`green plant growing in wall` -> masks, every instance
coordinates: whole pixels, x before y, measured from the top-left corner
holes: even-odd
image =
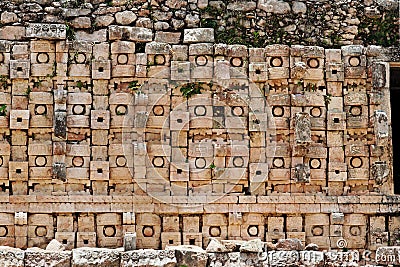
[[[76,86],[77,88],[82,89],[84,87],[84,83],[83,82],[79,80],[79,81],[76,82]]]
[[[0,104],[0,116],[6,116],[7,112],[7,106],[6,104],[2,104],[1,106]]]
[[[0,75],[0,81],[1,87],[5,90],[6,90],[8,85],[7,80],[8,80],[7,76]]]
[[[32,89],[28,84],[27,90],[26,88],[25,95],[28,96],[29,96],[32,91]]]
[[[141,85],[139,84],[137,80],[133,80],[135,81],[130,82],[128,86],[128,90],[129,89],[132,91],[138,91],[136,90],[140,89]]]
[[[197,82],[192,82],[194,83],[190,83],[183,85],[180,89],[182,95],[188,99],[194,95],[197,94],[201,94],[202,86],[205,83]]]
[[[76,36],[75,35],[75,31],[73,27],[68,23],[65,23],[66,27],[66,38],[69,40],[75,40]]]
[[[209,167],[210,167],[211,171],[212,170],[216,168],[216,165],[213,163],[211,163]]]
[[[324,95],[324,101],[326,106],[328,106],[330,104],[332,95],[328,93],[329,94]]]

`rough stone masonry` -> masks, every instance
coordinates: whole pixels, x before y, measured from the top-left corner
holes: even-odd
[[[380,251],[381,255],[396,253],[400,238],[399,196],[394,195],[389,69],[400,62],[398,1],[301,1],[113,0],[5,1],[0,6],[0,245],[24,249],[28,247],[45,248],[54,238],[69,250],[85,247],[113,248],[96,252],[122,264],[124,257],[140,258],[135,251],[124,254],[114,248],[121,247],[125,233],[136,233],[137,249],[166,249],[142,254],[179,261],[178,253],[165,248],[180,245],[206,248],[212,240],[257,240],[270,246],[286,239],[300,240],[302,246],[313,243],[321,250]],[[26,266],[38,266],[34,253],[44,253],[61,261],[74,262],[85,250],[53,254],[33,249],[25,251],[12,249]],[[213,243],[222,250],[227,249],[223,262],[252,261],[259,258],[252,251],[241,251]],[[315,252],[321,264],[327,264],[327,254]],[[199,262],[215,257],[200,250]],[[305,252],[295,248],[299,261]],[[84,262],[72,266],[93,266]],[[393,264],[382,259],[381,264]]]

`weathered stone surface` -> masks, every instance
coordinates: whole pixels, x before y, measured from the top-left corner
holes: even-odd
[[[17,13],[16,15],[14,12],[12,12],[5,11],[1,13],[0,18],[0,23],[5,24],[13,23],[18,21]]]
[[[227,9],[229,10],[242,11],[250,11],[256,9],[256,3],[252,1],[242,1],[240,2],[236,2],[230,3],[227,5]]]
[[[296,113],[295,118],[295,138],[296,142],[302,144],[311,142],[311,127],[310,114],[308,113]]]
[[[372,178],[375,180],[376,184],[381,185],[386,182],[387,182],[389,173],[389,168],[386,162],[382,161],[377,161],[372,164],[371,175],[372,173]]]
[[[120,253],[116,250],[97,248],[79,248],[72,250],[72,267],[120,267]]]
[[[285,267],[296,266],[300,266],[299,262],[300,260],[300,256],[298,251],[269,251],[268,254],[269,266],[272,267]]]
[[[125,252],[121,254],[121,267],[145,267],[149,266],[156,267],[173,267],[177,266],[177,261],[175,257],[175,251],[171,250],[159,250],[145,249],[141,249],[135,251]]]
[[[129,25],[134,22],[137,18],[136,14],[132,11],[130,11],[126,10],[128,11],[119,12],[115,14],[115,18],[117,23],[123,25]]]
[[[20,40],[25,37],[26,28],[21,26],[5,26],[0,28],[0,39],[5,40]]]
[[[259,0],[258,3],[258,8],[259,8],[267,12],[278,14],[285,14],[290,12],[291,10],[289,3],[285,2],[286,1],[274,0]]]
[[[124,236],[124,244],[123,242],[124,247],[124,251],[128,251],[135,250],[136,248],[136,233],[126,232]]]
[[[103,15],[105,16],[100,16],[96,17],[95,22],[97,26],[98,24],[98,27],[106,27],[113,23],[114,21],[114,17],[110,15]]]
[[[306,4],[302,3],[304,2],[299,2],[295,1],[294,3],[293,1],[292,9],[295,14],[302,13],[303,13],[303,14],[307,12],[307,8]]]
[[[65,39],[66,37],[66,25],[62,24],[49,24],[36,23],[32,24],[29,24],[26,30],[26,36],[29,37],[33,37],[47,39]]]
[[[106,29],[102,29],[102,30],[95,31],[92,33],[88,33],[85,31],[77,31],[76,34],[76,38],[83,41],[94,42],[103,42],[107,41],[107,31]]]
[[[8,247],[0,246],[0,266],[17,267],[24,267],[24,251],[19,249]]]
[[[46,250],[49,251],[63,251],[65,250],[65,246],[61,243],[55,239],[53,239],[53,241],[52,239],[46,247]]]
[[[53,252],[42,250],[38,250],[40,251],[26,251],[25,254],[25,267],[50,266],[53,267],[70,267],[71,265],[71,256],[72,252],[70,251],[66,251],[62,252],[60,251],[56,252],[51,251]]]
[[[167,246],[166,249],[167,253],[170,250],[175,251],[175,256],[177,261],[177,265],[180,266],[185,265],[193,267],[206,267],[207,263],[208,257],[207,253],[201,248],[197,246],[187,245],[182,245],[180,246]]]
[[[214,238],[210,238],[210,241],[206,249],[206,252],[229,252],[230,250],[228,249],[216,239]]]
[[[214,42],[214,29],[206,28],[198,28],[196,29],[185,29],[184,32],[184,43],[188,43],[205,42]]]
[[[261,253],[264,249],[264,242],[263,242],[259,239],[255,239],[253,240],[248,241],[240,246],[240,252]]]
[[[293,250],[299,251],[304,249],[304,247],[302,243],[299,239],[279,239],[276,245],[276,249],[279,250],[284,250],[288,251]]]
[[[71,21],[71,24],[74,28],[79,29],[87,29],[91,28],[92,25],[91,20],[89,17],[77,17]]]

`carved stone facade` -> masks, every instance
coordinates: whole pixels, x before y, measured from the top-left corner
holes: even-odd
[[[26,33],[0,42],[0,244],[22,248],[37,246],[43,248],[54,238],[68,249],[83,247],[122,247],[125,233],[136,233],[136,248],[158,249],[173,245],[194,245],[206,247],[211,238],[248,240],[258,238],[268,243],[276,243],[279,239],[296,238],[305,244],[314,243],[322,249],[375,249],[398,242],[400,219],[397,215],[400,199],[393,195],[389,66],[395,52],[375,46],[348,45],[337,49],[296,45],[268,45],[264,48],[250,48],[243,45],[214,44],[214,28],[185,29],[181,43],[176,43],[153,37],[153,32],[145,27],[109,25],[103,40],[91,41],[84,37],[71,41],[67,40],[65,24],[33,24],[26,25]],[[124,255],[125,266],[130,266],[139,258],[135,253]],[[134,235],[128,234],[132,239],[124,246],[134,248]],[[74,266],[86,266],[80,257],[79,264],[72,258]],[[163,254],[165,261],[173,260]],[[235,261],[233,256],[225,261]]]

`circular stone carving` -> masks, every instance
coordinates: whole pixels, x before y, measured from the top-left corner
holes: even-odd
[[[144,236],[146,237],[150,237],[154,235],[154,231],[153,226],[144,226],[143,228],[143,232],[142,230]]]
[[[281,57],[272,57],[270,61],[270,65],[273,67],[281,67],[283,65],[283,61]]]
[[[353,116],[360,116],[362,113],[362,108],[359,106],[351,106],[350,110],[350,114]]]
[[[164,163],[164,158],[162,157],[154,157],[153,161],[152,161],[154,166],[157,167],[163,167]]]
[[[284,166],[284,159],[280,157],[276,157],[278,158],[274,158],[273,162],[273,166],[277,168],[283,168]]]
[[[47,109],[45,105],[36,105],[35,110],[35,114],[38,115],[42,115],[46,113]]]
[[[319,60],[315,58],[311,58],[307,61],[307,65],[311,68],[318,68],[319,66]]]
[[[159,105],[157,105],[153,107],[153,112],[156,116],[160,116],[164,115],[164,110],[163,106]]]
[[[243,66],[243,62],[242,58],[237,57],[233,57],[230,62],[233,67],[241,67]]]
[[[273,116],[278,117],[282,117],[284,114],[284,108],[280,106],[275,106],[272,108],[272,112]]]
[[[244,112],[243,107],[239,106],[234,106],[236,107],[232,107],[232,115],[237,116],[242,116]]]
[[[310,111],[310,115],[313,117],[320,117],[322,115],[322,111],[320,107],[313,107]]]
[[[1,51],[0,54],[0,63],[4,63],[4,59],[5,59],[4,55]]]
[[[4,157],[0,156],[0,168],[3,164],[3,158]]]
[[[104,236],[109,237],[114,237],[116,233],[116,231],[115,226],[104,226],[103,228],[103,232]]]
[[[118,64],[123,65],[127,64],[128,62],[128,55],[126,54],[119,54],[117,58],[117,60]]]
[[[315,159],[311,159],[310,162],[310,168],[313,169],[317,169],[321,168],[321,160],[317,158],[313,158]]]
[[[204,158],[200,157],[201,158],[196,158],[195,163],[196,168],[200,169],[204,169],[206,166],[206,160]]]
[[[353,67],[356,67],[360,65],[361,64],[361,60],[359,56],[353,56],[349,58],[349,65]]]
[[[353,157],[352,159],[351,157],[350,164],[353,168],[360,168],[363,164],[363,162],[361,158],[359,157]]]
[[[313,226],[311,231],[314,237],[315,236],[322,236],[324,231],[322,226]]]
[[[36,236],[41,237],[43,237],[47,235],[47,228],[44,226],[37,226],[35,230],[35,232]]]
[[[211,226],[209,229],[209,233],[211,237],[219,237],[221,234],[221,230],[219,226]]]
[[[118,167],[122,167],[126,166],[126,164],[127,162],[125,157],[123,156],[117,156],[116,160],[116,164]]]
[[[233,165],[236,167],[243,167],[244,165],[244,161],[243,157],[239,156],[235,156],[233,159]]]
[[[258,234],[258,226],[252,225],[254,226],[249,226],[248,229],[248,234],[251,236],[257,236]]]
[[[37,54],[37,58],[36,58],[38,63],[48,63],[49,61],[49,57],[48,53],[42,52],[43,53],[39,53]]]
[[[85,106],[83,105],[74,105],[73,108],[73,114],[76,115],[81,115],[85,113]]]
[[[77,64],[81,64],[85,63],[86,59],[86,55],[85,54],[80,52],[81,53],[77,53],[74,57],[75,61]]]
[[[7,226],[0,226],[0,237],[3,237],[7,236],[8,232],[8,230]]]
[[[160,54],[156,55],[155,54],[154,61],[157,66],[158,65],[164,65],[166,60],[165,61],[165,56]]]
[[[72,160],[72,163],[74,167],[82,167],[84,163],[84,158],[80,156],[74,156]]]
[[[207,57],[205,56],[197,56],[195,59],[196,65],[199,66],[203,66],[207,65],[208,61]]]
[[[360,236],[361,234],[361,230],[360,226],[351,226],[350,229],[350,234],[353,236]]]
[[[39,167],[42,167],[46,165],[47,161],[46,157],[44,156],[37,156],[35,159],[35,165]]]
[[[194,109],[194,112],[196,116],[205,116],[207,111],[205,106],[203,105],[198,105],[200,106],[196,106]]]
[[[117,116],[118,115],[125,115],[127,112],[127,107],[124,105],[118,105],[115,110]]]

